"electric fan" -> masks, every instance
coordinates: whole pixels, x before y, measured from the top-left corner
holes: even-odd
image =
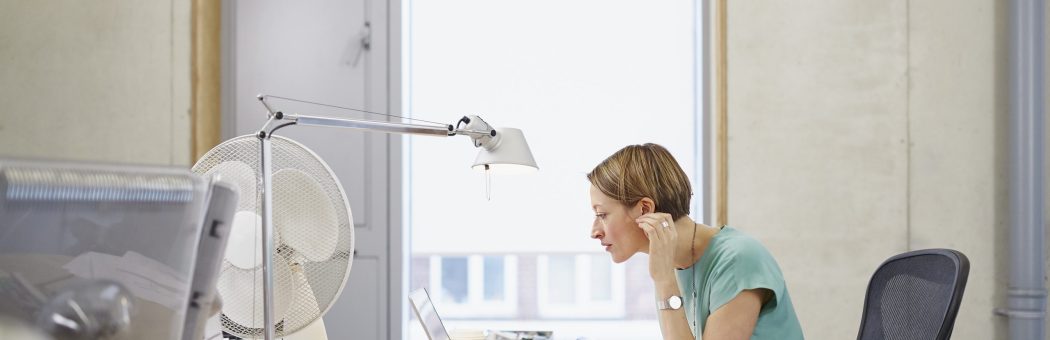
[[[274,238],[273,267],[274,330],[278,337],[287,336],[306,327],[323,316],[338,298],[347,279],[352,263],[354,248],[354,231],[349,203],[340,183],[329,167],[313,152],[295,141],[274,135],[271,140],[272,188]],[[255,135],[244,135],[224,142],[209,151],[193,166],[192,171],[201,175],[220,174],[240,189],[240,196],[217,287],[223,301],[221,324],[224,331],[242,338],[257,338],[265,335],[264,308],[264,277],[262,250],[262,188],[260,146],[261,140]]]

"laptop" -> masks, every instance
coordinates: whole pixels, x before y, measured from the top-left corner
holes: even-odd
[[[418,319],[429,340],[453,340],[443,323],[426,289],[422,288],[414,291],[409,294],[409,300]],[[552,339],[553,331],[513,331],[485,330],[484,340],[548,340]]]
[[[410,300],[413,306],[413,309],[429,340],[451,340],[451,339],[430,298],[428,293],[425,288],[413,291],[409,296]]]

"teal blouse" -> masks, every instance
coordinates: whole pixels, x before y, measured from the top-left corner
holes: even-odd
[[[781,270],[768,250],[755,239],[733,228],[723,227],[712,239],[703,254],[693,266],[676,271],[678,283],[682,293],[685,311],[693,334],[699,339],[704,329],[708,316],[734,298],[743,290],[762,288],[772,291],[774,296],[762,306],[751,340],[778,339],[804,339],[801,327],[793,307]]]

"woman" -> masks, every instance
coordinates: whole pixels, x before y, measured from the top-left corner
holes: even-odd
[[[801,328],[793,308],[781,271],[770,253],[756,240],[735,229],[726,226],[715,228],[693,221],[688,215],[692,193],[689,180],[676,161],[665,148],[655,144],[626,146],[603,161],[589,173],[591,204],[596,216],[590,236],[600,241],[615,262],[620,264],[638,252],[649,254],[649,271],[655,286],[660,327],[664,339],[694,339],[701,335],[704,340],[739,339],[803,339]]]

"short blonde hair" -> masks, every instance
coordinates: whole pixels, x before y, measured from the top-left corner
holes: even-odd
[[[689,214],[692,193],[691,184],[684,171],[667,149],[657,144],[649,143],[641,145],[630,145],[619,150],[596,166],[587,176],[588,180],[604,194],[630,207],[646,197],[655,201],[655,211],[670,214],[674,220]]]

